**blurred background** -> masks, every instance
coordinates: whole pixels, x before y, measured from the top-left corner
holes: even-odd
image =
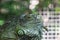
[[[60,40],[60,0],[31,0],[29,1],[30,3],[29,9],[31,9],[31,10],[35,10],[36,8],[35,7],[37,4],[40,4],[38,5],[38,10],[37,11],[41,14],[44,22],[44,26],[47,26],[48,32],[43,33],[43,39],[42,40]],[[3,9],[0,10],[0,12],[5,13],[5,12],[8,12],[8,10],[3,8]],[[9,0],[1,0],[1,3],[4,3],[5,1],[9,1]],[[0,24],[2,25],[4,21],[0,20]],[[22,2],[23,4],[26,4],[26,7],[28,7],[28,6],[27,6],[28,4],[26,4],[26,2],[25,3]],[[14,0],[14,1],[17,1],[17,2],[21,0]],[[17,7],[19,9],[19,6],[16,6],[16,7],[14,6],[15,8]],[[2,23],[2,24],[1,23]]]

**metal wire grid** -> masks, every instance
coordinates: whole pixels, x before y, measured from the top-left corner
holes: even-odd
[[[45,12],[41,12],[43,13],[42,16],[43,17],[47,17],[49,19],[47,23],[48,24],[44,26],[47,26],[48,30],[48,32],[45,32],[43,35],[43,39],[41,40],[60,40],[60,12],[58,12],[58,13],[53,11],[51,12],[47,11],[49,12],[46,11]],[[55,16],[55,14],[56,14],[56,15]]]

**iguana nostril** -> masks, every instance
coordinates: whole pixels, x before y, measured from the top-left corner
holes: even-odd
[[[23,30],[19,30],[18,33],[19,35],[23,35],[24,33],[24,31]]]

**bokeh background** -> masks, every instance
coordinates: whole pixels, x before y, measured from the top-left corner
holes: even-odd
[[[42,40],[60,40],[60,0],[46,0],[46,4],[44,4],[44,5],[47,5],[47,7],[45,6],[45,7],[43,7],[44,8],[40,7],[41,10],[39,11],[42,16],[42,17],[44,21],[44,26],[46,26],[48,30],[48,32],[45,32],[43,33],[43,39]],[[32,4],[38,4],[39,0],[33,0],[33,3],[32,0],[31,1]],[[32,9],[34,9],[35,6],[34,5],[30,6],[30,9],[32,10]],[[44,1],[41,6],[43,5]],[[2,1],[5,1],[5,0],[2,0]],[[16,0],[19,1],[19,0]],[[43,0],[40,1],[43,1]],[[6,1],[7,1],[7,0]],[[49,2],[50,2],[50,3]],[[49,3],[49,4],[48,4]],[[41,8],[42,8],[42,9]]]

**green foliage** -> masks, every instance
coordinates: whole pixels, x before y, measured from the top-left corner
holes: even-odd
[[[55,7],[55,12],[60,12],[60,7]]]
[[[58,0],[57,4],[58,3],[60,6],[60,0]]]
[[[0,25],[3,25],[4,24],[4,20],[0,20]]]
[[[38,6],[41,8],[48,7],[49,4],[53,2],[53,0],[40,0],[40,2]]]
[[[12,2],[11,1],[7,2],[1,3],[1,7],[7,9],[8,9],[9,12],[8,13],[12,15],[15,14],[15,15],[19,15],[19,14],[24,12],[24,11],[29,9],[24,5],[21,3],[13,1]]]

